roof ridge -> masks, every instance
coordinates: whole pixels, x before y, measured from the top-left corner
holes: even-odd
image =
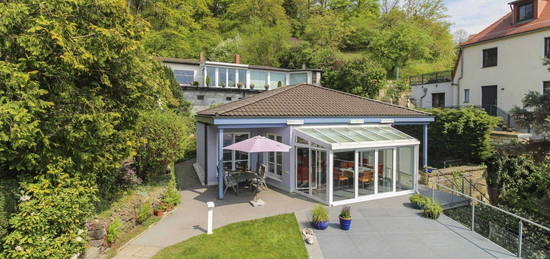
[[[406,110],[423,113],[426,114],[430,114],[430,113],[413,109],[406,107],[385,102],[358,95],[353,94],[335,89],[318,85],[312,85],[312,86],[326,89],[342,94],[350,96],[375,102],[382,104],[387,105]]]
[[[234,107],[219,112],[215,112],[215,115],[221,114],[233,111],[237,109],[245,107],[254,103],[279,94],[285,92],[301,84],[297,85],[291,85],[279,88],[272,90],[268,90],[264,96],[253,95],[248,98],[246,98],[239,101],[243,102],[243,104],[241,105],[237,105]],[[206,112],[211,109],[207,109],[202,111],[201,112],[201,113]],[[219,108],[221,107],[216,107],[214,108],[210,108],[213,109]],[[250,100],[254,100],[250,102],[249,103]]]

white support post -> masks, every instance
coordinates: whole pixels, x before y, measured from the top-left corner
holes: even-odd
[[[379,150],[377,149],[375,150],[375,154],[374,173],[374,194],[378,194],[378,181],[379,181],[378,177],[379,165],[378,167],[379,161],[378,162],[379,156]]]
[[[208,212],[208,217],[207,230],[207,234],[209,234],[209,235],[213,233],[212,231],[213,221],[213,210],[215,206],[214,202],[210,201],[211,202],[207,202]]]
[[[334,163],[333,159],[334,159],[333,151],[332,150],[328,150],[328,167],[329,165],[328,176],[329,185],[328,198],[329,206],[332,206],[333,200],[333,177]]]
[[[354,186],[355,198],[358,198],[359,196],[358,182],[359,168],[359,152],[357,151],[355,151],[355,156],[354,177]]]
[[[393,183],[393,192],[396,192],[397,174],[397,148],[394,148],[393,151],[393,175],[392,179]]]

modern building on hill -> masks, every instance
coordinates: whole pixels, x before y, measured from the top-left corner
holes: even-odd
[[[461,45],[451,82],[424,83],[413,86],[412,98],[416,100],[417,105],[428,108],[435,107],[477,106],[486,110],[489,114],[502,117],[504,122],[510,126],[515,127],[513,120],[509,116],[509,110],[515,106],[522,106],[522,99],[530,91],[535,91],[541,93],[550,91],[550,73],[543,63],[544,58],[550,58],[550,0],[520,0],[509,3],[512,11],[499,19],[479,33],[471,36],[468,40]],[[420,98],[425,101],[419,103]],[[425,93],[429,93],[426,99]]]
[[[241,64],[239,55],[235,55],[235,62],[231,63],[208,61],[204,59],[204,55],[201,53],[201,59],[160,58],[160,61],[165,65],[171,68],[175,76],[176,80],[182,87],[184,98],[191,102],[194,112],[218,105],[241,99],[249,95],[252,95],[263,91],[275,89],[279,87],[304,83],[320,85],[321,75],[321,70],[317,69],[288,69],[257,65]]]

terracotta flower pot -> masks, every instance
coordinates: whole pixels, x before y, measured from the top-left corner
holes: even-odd
[[[154,213],[154,215],[159,217],[163,215],[164,211],[162,210],[155,210]]]

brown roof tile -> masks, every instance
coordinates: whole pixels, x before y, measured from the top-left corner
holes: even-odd
[[[522,23],[513,24],[513,17],[512,12],[507,14],[489,26],[479,33],[472,36],[466,41],[461,45],[464,46],[469,45],[481,42],[495,39],[522,33],[532,31],[534,31],[546,28],[550,28],[550,4],[546,4],[539,17],[530,21]]]
[[[359,116],[393,116],[408,117],[429,116],[431,114],[371,99],[350,94],[325,87],[308,84],[300,84],[298,85],[288,86],[260,93],[241,100],[232,102],[218,107],[212,108],[198,112],[198,116],[217,116],[240,117],[339,117],[348,116],[352,117]]]

